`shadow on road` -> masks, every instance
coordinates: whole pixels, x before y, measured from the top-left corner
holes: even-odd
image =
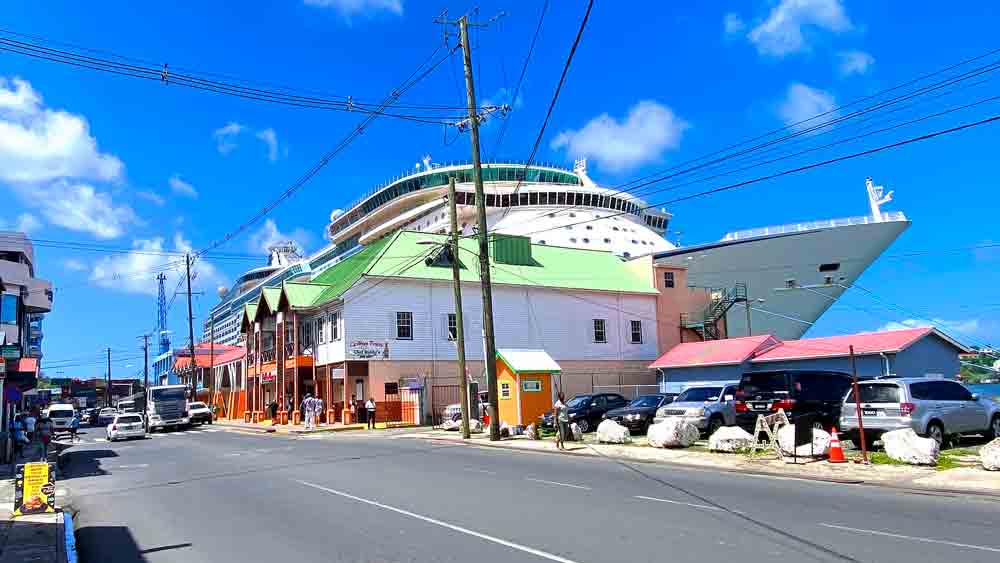
[[[118,457],[118,454],[112,450],[104,449],[99,450],[90,450],[70,451],[65,454],[68,458],[68,462],[64,469],[62,479],[70,479],[80,477],[86,477],[106,475],[108,473],[101,466],[101,459]]]
[[[123,526],[84,526],[76,531],[76,540],[80,561],[87,562],[132,563],[147,562],[144,554],[139,548],[128,528]]]

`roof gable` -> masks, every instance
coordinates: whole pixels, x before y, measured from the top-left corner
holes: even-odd
[[[525,373],[556,373],[561,372],[561,368],[557,362],[546,352],[540,349],[510,349],[506,348],[497,350],[497,356],[514,372],[518,374]]]
[[[782,341],[771,335],[759,335],[747,337],[684,343],[676,345],[650,365],[650,369],[667,368],[698,367],[716,365],[728,365],[739,364],[751,358],[756,354],[765,353],[769,350],[782,346]]]
[[[933,327],[918,328],[855,334],[849,335],[803,339],[795,341],[786,342],[781,346],[756,356],[752,361],[758,363],[787,360],[848,356],[853,345],[855,355],[865,355],[883,353],[898,353],[932,333],[962,351],[968,349],[964,346]]]
[[[356,253],[332,266],[314,278],[311,283],[326,286],[325,290],[319,293],[310,305],[317,306],[338,299],[364,275],[387,247],[399,236],[397,234],[381,239],[364,247]]]
[[[282,302],[288,303],[288,306],[294,309],[301,309],[311,307],[316,300],[329,286],[321,284],[302,282],[284,282],[282,289]]]

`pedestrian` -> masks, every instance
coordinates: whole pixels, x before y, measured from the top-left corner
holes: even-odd
[[[287,401],[287,410],[289,414],[289,417],[293,416],[291,414],[294,410],[294,400],[291,395],[291,393],[290,392]]]
[[[305,421],[305,427],[308,431],[314,428],[315,405],[315,401],[310,393],[307,393],[306,397],[303,401],[302,406],[302,412],[304,413]]]
[[[278,405],[277,401],[272,399],[271,403],[269,405],[270,416],[272,423],[272,425],[276,425],[278,421],[277,422],[277,417]]]
[[[43,418],[37,422],[37,428],[42,446],[42,453],[40,461],[47,461],[49,444],[50,444],[52,436],[52,427],[50,419],[46,418]]]
[[[317,424],[321,423],[323,411],[324,403],[320,397],[316,397],[314,401],[314,413],[315,421]]]
[[[558,392],[557,400],[554,406],[554,414],[553,418],[556,426],[556,443],[557,449],[564,450],[566,437],[569,431],[569,418],[568,409],[565,403],[565,398],[563,392]]]
[[[349,404],[349,408],[352,422],[355,423],[359,422],[357,418],[356,395],[352,394],[350,403]]]
[[[365,408],[367,417],[367,429],[375,429],[376,417],[376,404],[374,398],[371,396],[365,404]]]
[[[13,422],[14,440],[14,444],[13,446],[15,458],[23,454],[23,448],[25,444],[29,443],[25,429],[24,416],[20,414],[15,417]]]
[[[78,441],[78,432],[80,424],[80,414],[75,411],[73,417],[70,422],[70,432],[72,441]]]
[[[24,420],[26,433],[27,437],[29,441],[33,441],[35,438],[35,434],[37,419],[33,412],[29,412]]]

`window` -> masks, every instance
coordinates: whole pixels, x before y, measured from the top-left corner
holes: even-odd
[[[609,238],[605,238],[603,239],[604,243],[611,243],[611,239]]]
[[[826,263],[819,265],[819,272],[831,272],[838,271],[840,267],[840,263]]]
[[[527,392],[542,392],[542,384],[540,380],[532,379],[527,380],[522,380],[522,391]]]
[[[501,400],[507,399],[511,399],[511,390],[510,383],[506,382],[500,382],[500,396]]]
[[[457,317],[456,313],[447,313],[447,328],[448,340],[456,340],[458,332]]]
[[[667,288],[675,288],[675,273],[671,271],[666,271],[668,272],[664,272],[664,286]]]
[[[591,225],[586,225],[586,230],[593,230],[593,226]]]
[[[318,342],[322,344],[326,342],[326,328],[325,330],[326,322],[326,317],[321,317],[317,320],[318,338]]]
[[[631,338],[630,342],[634,344],[642,343],[642,328],[640,320],[630,320],[630,326]]]
[[[410,312],[396,312],[396,339],[413,339],[412,313]]]
[[[594,335],[594,342],[599,343],[607,343],[606,332],[606,319],[593,319]]]
[[[384,385],[384,392],[386,396],[395,395],[399,394],[399,382],[385,382]]]
[[[337,341],[341,340],[340,323],[340,318],[341,316],[340,311],[332,314],[330,318],[331,328],[331,341]]]
[[[18,296],[11,294],[4,294],[0,300],[0,323],[11,324],[17,324],[18,312]]]

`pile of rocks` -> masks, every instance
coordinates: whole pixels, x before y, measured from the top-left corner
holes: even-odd
[[[777,433],[777,438],[778,444],[783,454],[788,456],[805,457],[824,457],[828,455],[831,441],[831,434],[820,428],[812,428],[812,443],[795,447],[795,424],[790,424],[779,429]]]
[[[671,447],[690,447],[700,436],[700,432],[694,425],[679,417],[669,417],[658,423],[650,426],[647,432],[647,442],[650,446],[662,448]]]
[[[1000,436],[981,448],[979,452],[981,463],[984,469],[991,471],[1000,471]]]
[[[629,430],[625,427],[612,420],[603,420],[596,430],[598,442],[612,444],[625,444],[631,442],[631,436]]]
[[[905,463],[916,465],[928,465],[933,466],[937,465],[939,456],[939,446],[935,440],[918,436],[914,430],[908,428],[884,433],[881,438],[886,455],[891,459]]]
[[[751,434],[739,427],[735,426],[729,427],[721,427],[709,437],[709,450],[715,452],[720,452],[735,453],[750,448],[754,443],[754,439]]]

